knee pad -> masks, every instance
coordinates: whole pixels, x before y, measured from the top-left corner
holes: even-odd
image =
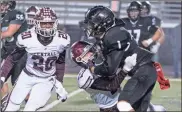
[[[117,103],[117,107],[119,111],[132,111],[133,109],[131,105],[129,105],[131,104],[125,101],[120,101]]]

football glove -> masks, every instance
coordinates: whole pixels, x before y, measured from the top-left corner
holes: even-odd
[[[137,55],[135,52],[132,56],[128,56],[125,60],[125,65],[124,63],[123,69],[126,73],[132,70],[133,68],[136,64]]]
[[[57,80],[56,81],[55,86],[55,90],[57,94],[57,99],[63,101],[61,102],[65,102],[67,99],[68,94],[64,87],[63,87],[62,83]]]

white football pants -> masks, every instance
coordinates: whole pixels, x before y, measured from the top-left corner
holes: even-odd
[[[24,71],[22,71],[17,81],[17,82],[12,90],[12,91],[9,98],[7,106],[5,110],[6,111],[18,111],[20,108],[21,103],[23,102],[29,92],[30,92],[30,96],[28,101],[26,105],[25,106],[24,111],[35,111],[44,106],[47,102],[51,96],[51,93],[55,83],[55,76],[53,76],[46,78],[39,78],[35,76],[31,76],[27,75]]]

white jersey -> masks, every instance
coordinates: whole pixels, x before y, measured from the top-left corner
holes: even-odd
[[[112,93],[111,91],[107,91],[97,90],[89,88],[94,82],[93,79],[97,79],[97,77],[93,77],[93,76],[89,70],[90,69],[86,69],[82,68],[79,73],[77,77],[78,85],[81,88],[85,89],[86,92],[90,94],[90,96],[95,102],[99,107],[100,108],[108,108],[112,107],[117,104],[118,100],[121,90],[119,87],[118,90],[116,92]]]
[[[61,53],[68,47],[70,43],[70,39],[69,35],[64,33],[60,31],[57,31],[55,36],[53,38],[52,42],[49,44],[45,46],[39,42],[39,41],[35,32],[35,28],[33,27],[34,28],[30,29],[23,33],[18,36],[17,43],[18,46],[24,47],[27,53],[27,59],[26,66],[26,70],[32,74],[42,77],[46,77],[54,75],[56,70],[56,66],[55,63],[58,58],[60,53]]]

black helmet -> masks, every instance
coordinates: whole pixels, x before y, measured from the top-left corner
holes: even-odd
[[[7,12],[8,10],[12,10],[15,9],[16,5],[16,1],[13,1],[5,0],[1,2],[1,6],[0,10],[2,14],[8,13]]]
[[[151,5],[149,1],[142,1],[144,2],[140,2],[142,3],[141,12],[141,16],[146,16],[150,14],[151,9]]]
[[[92,8],[86,12],[84,23],[86,24],[86,31],[88,36],[92,36],[96,38],[100,38],[101,35],[107,31],[105,30],[107,30],[113,25],[115,21],[115,17],[113,12],[108,8],[103,6],[96,6]]]
[[[129,18],[130,18],[131,21],[135,21],[138,20],[138,19],[140,15],[141,7],[141,3],[138,1],[134,1],[130,3],[127,9],[127,13]],[[138,14],[132,15],[130,15],[131,10],[132,11],[138,11]]]

